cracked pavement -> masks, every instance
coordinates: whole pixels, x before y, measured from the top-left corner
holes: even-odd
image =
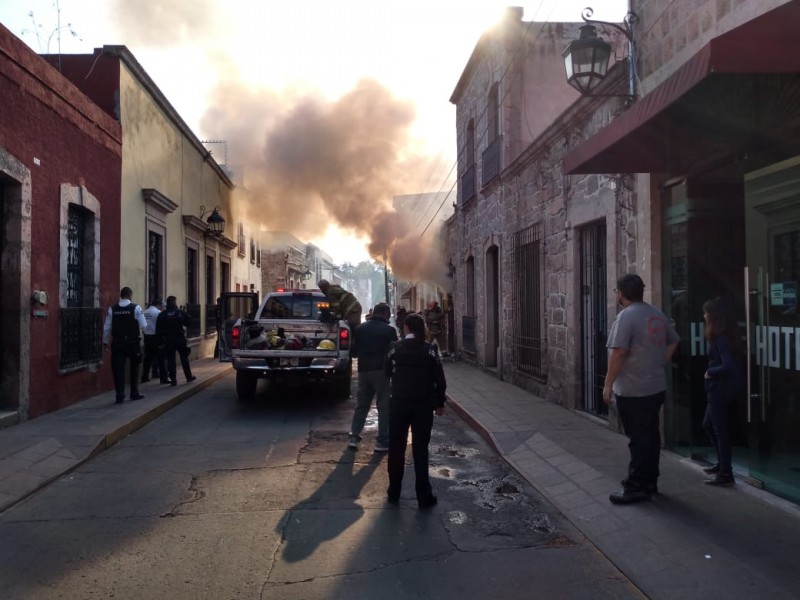
[[[236,403],[231,376],[172,410],[105,453],[0,515],[0,586],[6,599],[80,598],[438,598],[643,598],[622,574],[452,412],[435,420],[431,448],[431,478],[440,503],[432,511],[418,511],[413,492],[413,468],[408,464],[401,501],[396,507],[386,504],[386,454],[372,453],[377,419],[372,411],[358,452],[345,448],[354,401],[333,402],[323,394],[308,396],[308,391],[261,389],[257,403]]]

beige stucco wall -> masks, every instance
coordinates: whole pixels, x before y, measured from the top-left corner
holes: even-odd
[[[120,111],[123,135],[122,187],[121,200],[120,281],[133,289],[135,302],[144,304],[148,299],[147,281],[148,229],[157,229],[164,237],[164,296],[175,295],[180,306],[187,302],[187,240],[198,248],[198,300],[202,307],[201,329],[205,331],[206,279],[205,258],[209,252],[215,256],[215,294],[220,290],[220,257],[224,253],[231,257],[231,271],[236,263],[236,251],[222,248],[218,240],[204,236],[200,229],[184,224],[183,216],[201,217],[201,205],[207,209],[203,221],[217,205],[224,218],[231,221],[231,190],[210,164],[210,157],[193,143],[154,100],[150,93],[123,61],[120,76]],[[142,189],[154,189],[175,205],[165,210],[153,210],[144,199]],[[206,335],[193,343],[195,349],[192,355],[207,356],[213,352],[215,337]],[[234,227],[228,222],[225,236],[231,238]]]

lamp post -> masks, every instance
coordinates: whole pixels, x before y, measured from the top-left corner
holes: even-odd
[[[580,27],[579,39],[571,41],[561,53],[564,60],[568,83],[583,95],[594,96],[590,91],[605,78],[612,48],[610,44],[597,36],[597,25],[614,28],[619,31],[626,37],[628,44],[628,54],[627,58],[628,68],[629,90],[627,96],[631,102],[635,97],[635,77],[634,33],[633,26],[637,20],[636,14],[629,10],[623,21],[623,25],[591,19],[593,12],[591,6],[582,10],[582,19],[586,24]],[[619,94],[609,94],[606,96],[619,96]]]

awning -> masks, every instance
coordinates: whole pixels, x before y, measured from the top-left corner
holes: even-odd
[[[659,85],[604,128],[565,156],[562,170],[567,174],[592,173],[641,173],[652,172],[687,174],[709,172],[759,155],[763,158],[800,152],[800,34],[800,0],[795,0],[715,38]]]

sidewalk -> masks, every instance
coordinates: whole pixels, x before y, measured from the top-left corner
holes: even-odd
[[[212,384],[231,370],[230,364],[219,363],[215,358],[192,361],[192,370],[197,379],[188,385],[179,374],[177,387],[162,385],[156,380],[140,385],[140,391],[146,398],[136,401],[126,401],[121,405],[115,405],[115,394],[113,390],[46,415],[0,430],[0,512],[11,506],[60,476],[68,472],[189,397]]]
[[[713,488],[703,484],[702,466],[668,451],[662,451],[660,493],[649,502],[623,506],[611,505],[608,494],[621,488],[620,481],[625,476],[629,457],[626,438],[588,416],[568,410],[500,380],[478,368],[459,362],[445,362],[449,407],[466,419],[496,450],[649,597],[654,599],[731,598],[800,598],[800,507],[738,481],[734,488]]]
[[[735,598],[800,598],[800,508],[741,482],[733,489],[705,487],[700,466],[668,451],[662,452],[660,491],[651,502],[619,507],[608,502],[608,493],[619,489],[628,461],[627,439],[587,416],[546,401],[464,363],[446,361],[445,368],[448,384],[449,408],[461,415],[519,472],[651,599]],[[77,466],[230,372],[231,366],[209,358],[192,362],[196,382],[171,387],[152,382],[142,385],[143,400],[115,405],[113,391],[19,425],[0,430],[0,512]]]

